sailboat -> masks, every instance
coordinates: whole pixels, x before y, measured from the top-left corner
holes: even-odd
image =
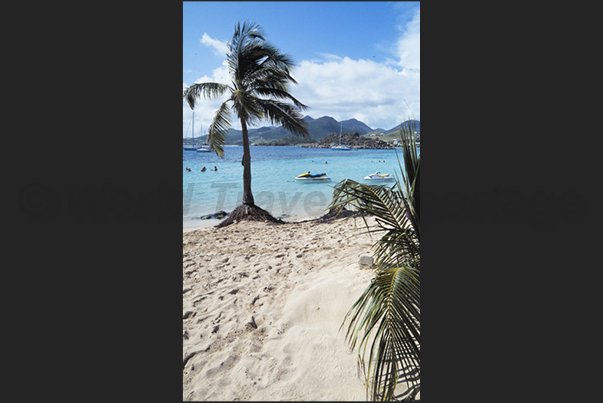
[[[348,145],[344,144],[341,143],[342,127],[342,123],[341,121],[340,132],[339,141],[339,145],[335,146],[332,146],[331,149],[340,150],[351,150],[351,149]]]
[[[202,145],[195,150],[198,152],[211,152],[211,149],[209,145],[208,144],[204,144]]]
[[[192,113],[193,118],[192,123],[192,141],[193,145],[191,146],[183,146],[183,150],[186,151],[196,151],[199,147],[194,145],[195,141],[194,140],[194,109]]]
[[[198,152],[211,152],[211,148],[210,147],[207,143],[207,139],[204,145],[199,146],[196,150]],[[201,134],[203,134],[203,130],[201,128]]]
[[[198,147],[196,151],[199,152],[211,152],[211,149],[209,145],[205,142],[206,143]],[[201,132],[202,134],[202,131]]]

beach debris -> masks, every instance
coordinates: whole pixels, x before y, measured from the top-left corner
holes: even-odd
[[[251,319],[252,320],[245,325],[248,327],[250,327],[254,329],[258,329],[256,328],[258,327],[255,321],[254,316],[252,316]]]
[[[372,265],[374,261],[372,256],[364,255],[362,256],[360,256],[359,263],[359,267],[362,269]]]
[[[227,216],[229,213],[226,212],[222,210],[212,214],[209,214],[197,217],[193,217],[192,219],[199,219],[203,220],[208,219],[221,219]]]

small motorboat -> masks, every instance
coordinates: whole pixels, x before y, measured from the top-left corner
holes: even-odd
[[[300,181],[329,181],[331,180],[327,175],[326,173],[316,174],[310,174],[310,171],[309,172],[298,175],[295,179],[295,180]]]
[[[386,181],[388,181],[393,180],[393,176],[392,178],[389,174],[380,174],[379,170],[378,172],[377,170],[376,172],[365,177],[363,178],[366,180]]]

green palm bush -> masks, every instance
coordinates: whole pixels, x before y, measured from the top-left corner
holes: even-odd
[[[367,370],[367,390],[372,400],[390,400],[401,398],[413,400],[420,387],[420,222],[419,217],[420,159],[415,144],[414,123],[404,123],[401,132],[403,162],[400,166],[401,177],[396,176],[393,186],[368,185],[347,179],[335,185],[332,204],[328,207],[338,209],[348,206],[355,208],[363,218],[368,233],[381,235],[374,247],[374,265],[375,275],[368,287],[347,313],[342,326],[350,319],[346,335],[352,349],[359,348],[359,363]],[[405,381],[408,387],[406,393],[396,396],[396,386]],[[365,218],[368,214],[375,217],[376,225],[369,225]]]

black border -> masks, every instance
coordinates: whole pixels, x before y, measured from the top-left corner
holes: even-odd
[[[8,113],[15,145],[3,148],[7,154],[18,153],[20,159],[5,172],[10,195],[9,218],[16,222],[5,262],[7,298],[6,348],[12,351],[9,367],[19,394],[32,398],[58,397],[105,401],[116,397],[150,401],[181,401],[181,307],[180,278],[181,220],[167,208],[159,215],[147,210],[148,219],[107,215],[87,219],[66,213],[61,197],[72,186],[90,183],[96,193],[110,183],[114,192],[128,188],[133,197],[163,184],[178,184],[165,195],[177,193],[182,179],[180,164],[180,102],[174,102],[181,94],[182,5],[178,2],[161,4],[96,6],[80,9],[60,9],[54,4],[11,12],[17,19],[13,38],[35,33],[20,42],[7,36],[5,77],[11,82]],[[484,204],[476,215],[429,213],[422,214],[423,395],[427,402],[500,396],[510,400],[582,396],[595,371],[580,360],[589,361],[598,309],[598,282],[587,277],[601,266],[587,254],[599,250],[598,235],[589,236],[598,207],[597,177],[587,176],[596,169],[599,147],[588,147],[588,136],[601,130],[587,118],[600,116],[592,101],[593,77],[598,76],[595,44],[588,11],[497,4],[423,3],[422,61],[423,139],[422,193],[443,196],[457,190],[468,198],[477,192],[508,192],[573,192],[583,197],[563,216],[557,213],[554,227],[538,228],[525,219],[529,211],[495,217]],[[51,207],[45,210],[36,204],[45,191]],[[35,215],[26,213],[27,199]]]
[[[422,3],[422,155],[421,189],[422,225],[422,379],[426,401],[483,400],[521,401],[588,397],[587,387],[593,376],[587,364],[593,348],[592,318],[598,316],[592,303],[598,282],[588,279],[597,248],[590,237],[599,200],[595,188],[600,181],[593,174],[593,161],[600,160],[597,150],[589,146],[589,134],[598,130],[596,106],[583,94],[592,92],[592,78],[597,76],[592,48],[596,46],[590,33],[589,11],[579,8],[527,6],[512,4],[457,3]],[[454,200],[466,200],[465,209],[455,208]],[[481,195],[474,208],[468,203],[477,195]]]
[[[176,2],[147,4],[95,4],[72,8],[54,4],[39,4],[10,12],[15,21],[4,58],[8,68],[7,77],[16,86],[8,100],[15,129],[11,135],[18,143],[4,149],[11,154],[18,154],[7,177],[11,190],[9,217],[17,219],[14,233],[19,247],[14,259],[5,258],[11,277],[2,284],[16,293],[6,304],[11,324],[3,327],[9,337],[4,345],[16,355],[8,365],[19,394],[29,400],[56,397],[68,400],[99,401],[182,401],[181,351],[181,256],[182,211],[181,184],[182,4]],[[69,208],[69,193],[102,201],[95,212]],[[135,199],[152,193],[153,203],[139,209],[121,210],[119,200]]]

